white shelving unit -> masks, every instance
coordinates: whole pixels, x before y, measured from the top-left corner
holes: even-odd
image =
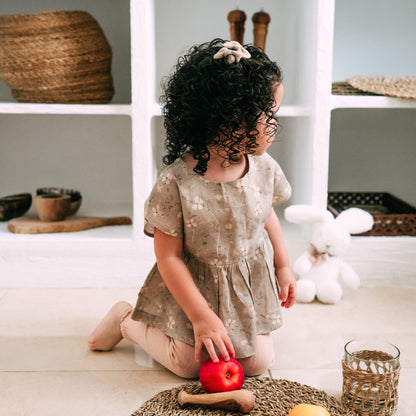
[[[331,109],[348,108],[364,108],[399,109],[416,109],[416,104],[415,100],[398,99],[396,98],[379,96],[331,96]]]
[[[332,95],[330,101],[330,119],[328,183],[328,191],[379,192],[388,192],[416,206],[416,189],[413,183],[416,176],[416,167],[413,160],[416,149],[415,137],[416,125],[416,100],[409,100],[378,96],[344,96]],[[357,0],[335,0],[332,60],[332,82],[342,81],[354,75],[415,75],[416,57],[412,52],[416,33],[413,23],[416,17],[416,4],[410,0],[401,0],[393,4],[385,0],[364,2]],[[414,256],[416,252],[416,237],[356,237],[346,259],[366,278],[375,280],[394,279],[397,285],[409,277],[415,277],[416,264]]]
[[[0,223],[0,287],[40,287],[137,286],[142,282],[154,260],[151,240],[143,234],[143,205],[160,168],[163,139],[163,122],[158,99],[161,93],[160,80],[171,71],[178,57],[194,44],[210,40],[215,37],[229,38],[227,13],[237,5],[233,1],[210,2],[183,0],[125,0],[115,3],[110,0],[93,0],[86,2],[79,0],[41,0],[36,6],[25,0],[14,4],[1,4],[0,14],[33,13],[47,10],[72,9],[87,10],[99,21],[113,49],[113,75],[116,93],[113,102],[107,105],[64,105],[15,103],[5,85],[0,85],[0,195],[34,191],[41,186],[62,186],[80,189],[84,197],[80,213],[86,215],[132,215],[134,226],[108,227],[76,233],[40,235],[21,235],[8,233],[6,223]],[[336,136],[337,126],[330,122],[333,111],[367,109],[415,110],[416,102],[382,97],[354,97],[332,96],[333,62],[339,54],[334,54],[334,41],[337,35],[338,6],[346,0],[265,0],[261,1],[241,0],[238,6],[247,13],[245,41],[252,42],[251,15],[263,7],[272,17],[265,50],[284,69],[285,99],[279,114],[283,129],[276,144],[272,146],[271,153],[283,167],[294,189],[292,203],[309,203],[325,206],[331,164],[331,137]],[[410,274],[414,267],[415,238],[356,238],[348,259],[361,271],[374,277],[380,269]],[[295,256],[304,244],[303,236],[296,228],[284,224],[291,255]],[[401,0],[405,6],[412,7],[410,0]]]
[[[72,114],[89,115],[124,115],[131,116],[131,105],[116,104],[112,105],[80,105],[51,104],[11,103],[0,103],[0,114],[58,114],[64,114],[68,115]]]

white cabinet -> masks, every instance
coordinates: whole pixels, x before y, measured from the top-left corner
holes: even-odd
[[[47,10],[74,9],[87,10],[98,20],[113,49],[113,75],[116,93],[112,103],[105,105],[67,105],[23,104],[14,102],[7,87],[0,84],[0,195],[34,191],[41,186],[62,186],[80,189],[84,197],[81,213],[87,215],[131,215],[134,226],[110,227],[76,233],[41,235],[20,235],[8,233],[6,223],[0,223],[0,272],[4,286],[136,286],[141,283],[154,260],[151,240],[143,234],[143,205],[161,165],[163,138],[163,122],[158,101],[161,79],[171,71],[178,57],[194,44],[210,40],[216,37],[229,38],[227,15],[237,5],[231,0],[208,2],[201,0],[122,0],[115,3],[110,0],[41,0],[35,5],[28,0],[0,5],[0,14],[33,13]],[[294,189],[292,203],[311,203],[325,206],[328,186],[339,186],[334,181],[345,177],[338,159],[343,160],[332,141],[345,144],[344,117],[360,118],[364,108],[412,112],[410,116],[400,115],[411,128],[416,103],[382,97],[344,97],[331,95],[331,82],[336,81],[335,68],[347,68],[351,53],[342,42],[349,27],[350,7],[368,14],[363,19],[373,23],[371,12],[384,13],[374,0],[366,2],[373,7],[361,7],[359,1],[333,0],[242,0],[237,4],[247,15],[245,42],[253,41],[251,15],[262,8],[272,16],[265,50],[284,70],[285,98],[279,114],[283,130],[270,152],[281,163]],[[398,247],[403,243],[407,251],[414,249],[414,238],[391,239],[359,238],[356,246],[371,244],[369,250],[383,257],[390,246]],[[298,231],[290,226],[287,230],[289,250],[294,254],[303,240]],[[392,34],[401,29],[399,40],[407,42],[402,22],[392,22]],[[401,7],[414,15],[414,6],[412,0],[400,0]],[[350,259],[361,268],[366,252],[359,256],[353,252]],[[368,32],[364,23],[353,30],[359,33],[358,42]],[[359,75],[359,70],[366,71],[366,66],[359,67],[361,59],[348,75]],[[370,129],[377,123],[365,118],[364,129]],[[408,186],[402,191],[407,193],[412,182],[410,178],[400,177]],[[407,25],[408,37],[415,37],[413,25]],[[374,161],[385,151],[382,145],[374,155]],[[415,145],[404,138],[410,154]],[[357,169],[356,162],[351,160],[351,176]],[[412,62],[408,68],[415,68],[414,56]]]

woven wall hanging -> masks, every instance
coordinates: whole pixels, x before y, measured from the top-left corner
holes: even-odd
[[[114,95],[113,82],[111,72],[112,51],[103,31],[96,20],[86,11],[52,11],[35,14],[0,16],[0,79],[10,86],[13,97],[20,102],[43,103],[109,103]]]

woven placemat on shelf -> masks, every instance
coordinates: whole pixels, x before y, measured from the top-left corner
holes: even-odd
[[[249,415],[264,416],[286,416],[291,409],[298,404],[305,403],[319,405],[327,409],[331,416],[357,416],[356,414],[340,404],[335,398],[323,392],[312,387],[288,380],[252,377],[254,378],[246,378],[243,388],[252,391],[255,396],[255,406]],[[200,394],[204,393],[199,382],[194,381],[169,390],[162,391],[146,402],[134,413],[130,416],[148,416],[152,415],[156,416],[194,416],[203,415],[222,416],[241,415],[243,414],[227,410],[215,409],[193,406],[181,408],[177,400],[178,392],[184,389],[187,393],[194,394]]]
[[[358,95],[369,96],[380,95],[374,93],[363,91],[357,88],[355,88],[348,83],[346,82],[336,82],[332,83],[332,91],[331,91],[333,95]]]
[[[353,87],[363,91],[393,97],[409,99],[416,99],[416,76],[354,76],[346,80],[348,84],[349,84]]]

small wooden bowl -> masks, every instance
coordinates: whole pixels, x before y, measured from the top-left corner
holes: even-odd
[[[51,194],[66,195],[70,195],[70,207],[67,216],[74,215],[78,210],[81,204],[82,200],[82,196],[80,191],[76,190],[63,188],[53,187],[43,187],[37,189],[36,192],[37,195]]]
[[[36,196],[35,201],[35,205],[38,215],[39,219],[44,222],[61,221],[65,219],[68,214],[70,210],[70,203],[71,199],[69,195],[66,195],[50,193],[51,194],[44,194]]]
[[[32,195],[29,193],[21,193],[0,198],[0,221],[6,221],[16,217],[19,217],[25,214],[29,209],[31,205],[32,201]]]

